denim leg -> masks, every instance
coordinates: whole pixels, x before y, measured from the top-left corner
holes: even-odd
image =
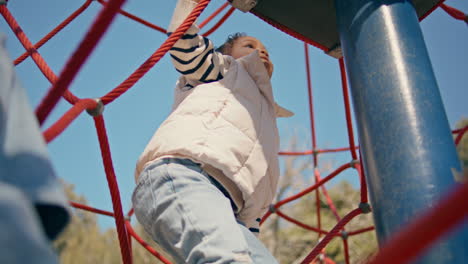
[[[271,253],[257,237],[246,227],[240,223],[239,222],[239,227],[240,227],[245,239],[246,239],[249,249],[251,253],[251,257],[253,261],[253,263],[258,264],[278,264],[277,260],[275,259]]]
[[[249,251],[249,246],[234,216],[229,199],[224,196],[222,192],[211,183],[207,174],[196,164],[188,160],[164,159],[149,166],[143,171],[133,195],[133,203],[137,219],[157,243],[173,257],[176,263],[200,264],[205,263],[252,263]],[[176,163],[173,160],[183,162]]]

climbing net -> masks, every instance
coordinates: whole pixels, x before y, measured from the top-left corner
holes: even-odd
[[[73,207],[113,217],[115,220],[123,263],[132,264],[131,247],[132,238],[138,242],[163,263],[171,263],[143,240],[133,229],[130,220],[133,213],[132,209],[124,214],[110,150],[103,114],[104,107],[118,98],[131,88],[159,61],[200,15],[211,0],[202,0],[176,31],[139,67],[119,85],[98,99],[80,98],[69,91],[68,87],[105,32],[116,15],[120,14],[139,23],[162,33],[166,33],[165,29],[151,23],[121,9],[124,0],[88,0],[42,39],[34,44],[27,37],[7,7],[7,0],[2,0],[0,4],[0,12],[23,46],[26,52],[13,61],[16,66],[30,56],[34,62],[52,86],[35,110],[38,121],[42,125],[62,96],[73,106],[60,118],[42,133],[48,143],[58,136],[85,110],[92,116],[96,127],[99,143],[109,189],[112,200],[113,211],[102,210],[74,202],[70,202]],[[306,60],[307,83],[312,144],[312,150],[300,152],[280,152],[279,155],[311,155],[316,169],[319,154],[350,151],[352,161],[344,164],[328,175],[322,178],[318,169],[314,170],[315,183],[302,191],[272,205],[269,211],[262,219],[261,224],[273,214],[304,228],[324,236],[305,258],[302,263],[314,263],[327,244],[335,237],[342,237],[346,263],[349,263],[348,238],[375,229],[371,226],[357,230],[345,230],[345,226],[355,217],[371,211],[368,200],[365,178],[360,159],[359,148],[355,143],[345,69],[343,59],[338,59],[340,68],[349,146],[344,148],[330,149],[319,149],[316,140],[309,61],[308,44],[312,45],[327,52],[326,48],[257,14],[267,22],[279,29],[303,41]],[[373,263],[400,263],[410,259],[418,254],[458,222],[462,220],[467,213],[467,207],[458,201],[468,196],[468,185],[464,184],[452,192],[436,206],[409,224],[389,241],[370,262]],[[103,5],[100,13],[59,75],[54,73],[37,50],[58,33],[90,6],[93,2]],[[311,226],[287,215],[281,210],[282,206],[313,192],[318,197],[322,194],[336,217],[338,223],[329,231],[323,229],[320,220],[319,198],[316,205],[318,220],[317,226]],[[342,172],[353,167],[358,173],[360,180],[360,205],[343,217],[339,216],[335,206],[324,185]],[[468,23],[467,17],[463,12],[439,2],[425,17],[437,8],[441,8],[454,18]],[[221,26],[231,15],[236,10],[232,7],[203,35],[208,36]],[[200,24],[201,29],[230,6],[227,1]],[[451,132],[455,135],[455,143],[459,144],[463,136],[468,130],[468,126]],[[323,263],[333,263],[332,260],[323,255]]]

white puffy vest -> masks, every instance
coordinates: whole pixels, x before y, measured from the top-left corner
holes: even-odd
[[[226,55],[226,61],[228,69],[222,80],[216,82],[201,84],[192,89],[184,91],[186,82],[183,76],[179,79],[176,89],[174,109],[170,115],[161,125],[154,135],[138,160],[135,177],[139,175],[143,168],[158,158],[170,156],[178,156],[188,158],[203,165],[208,165],[221,171],[233,184],[226,184],[226,179],[218,179],[230,193],[242,193],[243,205],[238,214],[238,219],[246,223],[248,227],[255,226],[255,219],[260,217],[266,212],[276,193],[279,170],[278,160],[279,138],[276,122],[276,116],[289,116],[293,114],[279,106],[274,102],[270,80],[257,51],[249,55],[236,60]],[[216,178],[220,176],[210,175]]]

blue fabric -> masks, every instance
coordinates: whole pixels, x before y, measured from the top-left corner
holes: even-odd
[[[259,240],[241,223],[237,221],[233,212],[230,200],[215,184],[213,180],[198,164],[186,159],[165,158],[157,161],[146,167],[140,176],[132,198],[135,214],[138,220],[155,241],[168,253],[174,258],[175,263],[201,264],[206,263],[240,263],[273,264],[278,263]]]
[[[62,186],[56,177],[48,157],[46,145],[23,88],[16,77],[11,61],[4,47],[5,38],[0,32],[0,231],[0,263],[55,263],[56,260],[53,253],[50,249],[50,239],[55,238],[69,220],[69,210]]]
[[[40,264],[53,264],[58,263],[57,257],[50,246],[50,242],[47,238],[36,210],[30,199],[25,194],[25,193],[15,186],[0,182],[0,263],[17,264],[31,263]]]

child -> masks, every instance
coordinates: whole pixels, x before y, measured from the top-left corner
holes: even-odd
[[[258,39],[240,34],[229,37],[227,42],[216,51],[209,40],[197,34],[199,30],[194,24],[170,51],[173,63],[182,75],[176,85],[173,111],[158,129],[138,160],[136,171],[137,185],[133,195],[133,203],[137,219],[158,244],[174,257],[175,263],[278,263],[254,235],[258,233],[260,219],[266,212],[276,192],[279,169],[277,156],[279,140],[275,117],[292,115],[292,113],[280,107],[274,102],[270,80],[273,69],[267,50]],[[199,0],[178,0],[168,32],[174,31],[194,8]]]

